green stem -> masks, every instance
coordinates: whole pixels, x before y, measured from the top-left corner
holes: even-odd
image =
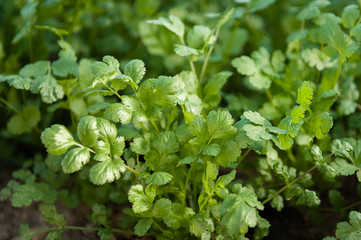
[[[202,203],[200,207],[199,211],[200,213],[203,209],[203,208],[209,200],[213,195],[214,191],[212,191],[212,193],[208,195],[207,199],[203,202]]]
[[[208,63],[210,55],[211,57],[212,52],[214,49],[214,45],[212,45],[209,49],[204,60],[204,61],[201,72],[199,80],[200,85],[201,84],[206,70]],[[218,28],[216,29],[215,38],[216,39],[215,42],[217,39],[219,34],[220,28]]]
[[[265,91],[269,100],[272,105],[274,105],[273,98],[271,92],[270,93],[269,89],[265,89]]]
[[[238,164],[236,165],[239,165],[249,153],[251,150],[250,148],[248,149],[247,150],[243,155],[244,156],[240,156],[242,157],[238,160]]]
[[[188,56],[188,60],[190,67],[192,71],[195,75],[196,77],[197,75],[197,74],[193,61],[192,61],[190,56]],[[182,45],[185,46],[186,46],[186,45],[183,38],[181,37],[179,37],[179,39]]]
[[[359,201],[357,202],[352,204],[345,207],[341,209],[343,211],[350,208],[354,207],[360,204],[361,204],[361,201]]]
[[[313,167],[298,177],[288,184],[286,185],[277,192],[270,197],[263,201],[262,204],[263,205],[270,201],[275,197],[281,193],[293,184],[295,183],[303,177],[314,170],[315,168],[316,170],[317,166],[315,166]]]
[[[338,67],[335,77],[335,81],[333,82],[338,83],[336,82],[340,79],[339,78],[341,71],[343,63],[343,62],[340,58]]]
[[[155,130],[159,133],[160,131],[158,127],[153,119],[154,118],[150,118],[149,120]]]
[[[194,165],[191,165],[189,170],[188,171],[186,179],[183,190],[183,193],[184,197],[182,201],[182,205],[185,206],[186,199],[186,195],[188,186],[191,173],[193,169]]]
[[[142,174],[141,173],[137,171],[126,165],[125,164],[125,168],[131,172],[138,176]]]
[[[21,116],[23,114],[10,103],[4,99],[0,97],[0,101],[3,103],[18,114],[19,115]]]
[[[28,35],[29,55],[30,62],[31,64],[34,60],[33,47],[32,35],[33,27],[32,23],[33,19],[33,17],[31,17],[30,22],[30,27]]]
[[[102,81],[101,81],[104,86],[109,90],[115,94],[120,100],[121,98],[121,96],[115,91],[110,87]]]

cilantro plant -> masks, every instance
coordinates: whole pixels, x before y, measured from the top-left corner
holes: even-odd
[[[128,234],[159,239],[261,239],[269,235],[272,219],[265,218],[264,212],[271,208],[279,211],[292,207],[307,209],[308,216],[316,216],[324,203],[333,205],[328,210],[349,218],[349,222],[338,222],[335,232],[336,239],[356,239],[359,235],[360,213],[352,210],[361,202],[349,202],[343,195],[345,175],[356,183],[361,181],[360,105],[358,101],[359,96],[361,21],[360,2],[346,1],[341,4],[325,0],[303,1],[270,0],[216,1],[213,5],[204,1],[164,3],[154,0],[89,2],[78,0],[75,5],[66,1],[34,1],[0,3],[2,7],[22,14],[3,22],[8,29],[19,22],[24,25],[9,39],[0,34],[0,61],[5,63],[0,68],[0,101],[6,112],[6,122],[0,136],[13,141],[20,135],[24,144],[36,146],[33,152],[18,164],[23,166],[14,172],[13,177],[1,191],[1,200],[10,200],[13,207],[29,206],[35,202],[50,228],[34,232],[26,222],[20,226],[20,239],[31,239],[35,234],[47,233],[47,239],[61,239],[62,233],[68,229],[96,231],[100,239],[112,239],[115,234]],[[59,202],[70,208],[86,205],[92,210],[89,218],[94,227],[68,226],[66,217],[57,210]],[[112,212],[121,208],[124,214],[118,224],[112,222]],[[65,11],[62,16],[53,15],[56,8]],[[273,13],[285,14],[275,22]],[[22,45],[17,54],[10,49]],[[35,41],[39,41],[39,48],[35,48]]]

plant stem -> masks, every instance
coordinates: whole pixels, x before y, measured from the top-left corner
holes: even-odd
[[[188,56],[188,59],[190,67],[192,71],[195,75],[196,77],[197,75],[197,74],[193,61],[192,61],[190,56]],[[185,46],[186,46],[186,45],[183,38],[181,37],[179,37],[179,39],[182,45]]]
[[[142,174],[141,173],[137,171],[126,165],[125,164],[125,168],[131,172],[138,176]]]
[[[250,148],[248,149],[247,150],[241,157],[238,161],[237,165],[239,165],[249,153],[251,150]]]
[[[0,97],[0,101],[3,103],[18,114],[19,115],[21,116],[23,114],[10,103],[4,99]]]
[[[188,186],[191,173],[193,169],[194,165],[191,165],[188,171],[186,179],[183,190],[183,193],[184,197],[182,201],[182,205],[185,206],[186,199],[186,195]]]
[[[273,98],[271,92],[270,93],[269,89],[265,89],[265,91],[269,100],[272,105],[274,105]]]
[[[357,202],[352,204],[345,207],[341,209],[342,211],[356,206],[360,204],[361,204],[361,201],[359,201]]]
[[[209,49],[204,60],[204,61],[201,72],[199,80],[200,85],[201,84],[206,70],[208,63],[210,55],[211,57],[212,52],[214,49],[214,45],[212,45]],[[217,28],[216,31],[215,36],[216,41],[217,39],[219,34],[220,28]]]
[[[149,120],[152,125],[157,132],[159,133],[160,131],[158,127],[153,119],[154,118],[150,118]]]
[[[263,201],[262,204],[263,205],[270,201],[275,197],[281,193],[293,184],[295,183],[303,177],[314,170],[315,168],[316,170],[317,166],[315,166],[313,167],[295,179],[288,184],[286,185],[277,192],[270,197]]]

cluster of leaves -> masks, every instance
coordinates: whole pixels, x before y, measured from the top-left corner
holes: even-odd
[[[360,4],[352,3],[339,8],[342,12],[330,11],[338,5],[326,0],[302,2],[267,0],[232,1],[226,10],[221,3],[207,8],[202,0],[199,9],[220,12],[216,14],[196,13],[192,19],[185,9],[194,7],[194,3],[185,3],[170,8],[171,14],[158,12],[166,8],[158,1],[137,0],[133,7],[131,1],[100,3],[78,1],[72,12],[67,12],[71,3],[33,0],[23,5],[16,3],[0,3],[8,8],[21,9],[19,20],[23,25],[11,41],[14,46],[28,39],[27,51],[31,62],[18,70],[9,65],[1,67],[4,73],[0,75],[0,93],[11,90],[0,99],[11,112],[4,135],[9,137],[26,133],[34,141],[43,143],[48,154],[45,161],[38,156],[13,174],[13,178],[1,192],[1,200],[10,200],[14,207],[28,206],[32,203],[40,201],[39,210],[51,226],[47,239],[59,239],[65,229],[82,229],[67,225],[65,217],[57,212],[56,201],[61,201],[69,207],[76,207],[80,201],[93,207],[91,218],[101,239],[111,239],[114,234],[123,233],[133,226],[137,236],[151,235],[159,239],[261,239],[269,234],[270,221],[262,217],[262,211],[269,205],[280,212],[285,206],[309,206],[309,212],[321,204],[321,197],[326,190],[334,211],[342,213],[357,205],[345,206],[340,176],[355,175],[361,183],[361,142],[357,138],[361,128],[359,121],[359,93],[361,24]],[[279,44],[273,35],[265,36],[265,21],[259,14],[287,8],[294,3],[294,9],[279,21],[286,21],[285,43]],[[39,61],[35,61],[33,45],[34,31],[42,31],[58,37],[58,59],[50,62],[46,52],[38,55]],[[360,217],[358,212],[350,211],[349,222],[338,223],[336,231],[337,239],[358,238]],[[111,221],[109,202],[127,206],[117,229]],[[97,26],[90,34],[98,31],[109,36],[95,44],[80,35],[91,28],[87,20]],[[49,21],[46,11],[64,8],[64,25]],[[114,49],[105,47],[94,54],[106,55],[99,61],[76,57],[90,55],[90,50],[97,49],[97,45],[106,46],[114,42]],[[27,224],[23,224],[20,229],[21,239],[30,239],[38,232],[32,232]],[[120,31],[127,29],[129,42],[113,32],[112,24],[121,24]],[[70,112],[70,121],[58,117],[64,109]],[[108,10],[109,17],[97,18],[98,14]],[[119,47],[122,61],[117,59],[118,53],[115,49]],[[7,61],[16,63],[16,58],[7,57]],[[0,51],[7,42],[0,41]],[[252,160],[246,156],[252,151]],[[4,58],[0,52],[0,62]]]

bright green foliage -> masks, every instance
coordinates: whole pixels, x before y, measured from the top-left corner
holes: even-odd
[[[337,139],[332,142],[331,149],[332,153],[337,157],[335,161],[331,163],[331,167],[335,169],[337,175],[342,175],[346,176],[349,175],[353,175],[357,170],[357,176],[359,181],[361,181],[360,171],[361,165],[361,140],[356,140],[352,138],[346,138],[344,139]]]
[[[46,239],[61,239],[62,232],[75,227],[67,226],[63,215],[57,212],[54,203],[60,201],[67,207],[74,208],[81,204],[92,206],[91,220],[100,239],[109,240],[131,229],[140,237],[159,239],[195,239],[210,240],[263,239],[268,235],[270,222],[260,216],[259,210],[270,207],[282,212],[283,208],[302,206],[316,209],[307,212],[309,218],[313,215],[326,216],[316,208],[321,204],[319,196],[328,196],[334,211],[346,214],[352,209],[345,205],[344,183],[336,177],[354,175],[361,181],[361,144],[358,138],[361,129],[359,95],[361,25],[360,6],[346,1],[317,0],[313,1],[259,0],[214,1],[211,5],[203,1],[166,1],[152,0],[118,1],[109,0],[97,3],[90,1],[0,1],[0,9],[10,10],[6,20],[0,17],[5,29],[14,29],[0,38],[0,100],[7,128],[1,131],[0,145],[6,165],[18,156],[24,159],[23,168],[13,173],[13,179],[1,191],[0,200],[11,200],[14,207],[26,206],[40,200],[39,210],[51,227]],[[340,239],[359,238],[359,213],[351,212],[350,223],[342,222],[337,226],[336,237]],[[124,209],[118,225],[111,222],[114,203]],[[36,233],[23,224],[20,239],[31,239]],[[41,141],[49,154],[45,157],[37,140],[42,129]],[[24,134],[18,145],[14,135]],[[15,12],[20,12],[19,17],[11,16]],[[27,144],[24,151],[17,151]]]
[[[56,124],[48,128],[41,134],[41,138],[42,142],[45,146],[46,147],[48,152],[54,155],[60,155],[66,152],[75,143],[73,138],[69,131],[63,126],[58,124]]]
[[[117,158],[110,160],[106,160],[100,163],[95,164],[90,170],[89,175],[90,180],[93,184],[100,185],[104,184],[108,182],[112,182],[119,179],[122,173],[126,171],[125,165],[122,159],[115,159]]]
[[[80,140],[84,145],[84,146],[91,147],[95,144],[98,138],[99,132],[97,128],[97,122],[95,117],[91,116],[86,116],[81,119],[77,127],[77,133]]]
[[[221,211],[222,217],[221,222],[221,226],[226,229],[227,235],[234,236],[241,234],[244,235],[248,231],[248,227],[255,227],[257,223],[257,209],[263,210],[263,205],[258,201],[256,196],[254,192],[246,187],[239,184],[233,185],[232,192],[234,193],[226,195],[221,207]]]
[[[146,69],[143,61],[136,59],[134,60],[132,60],[126,64],[124,69],[124,73],[131,78],[134,82],[138,84],[141,81],[144,76]]]
[[[354,27],[356,23],[356,22],[360,16],[360,12],[359,8],[360,7],[355,4],[351,5],[349,5],[345,7],[342,13],[342,22],[345,27],[350,28]]]
[[[166,172],[156,172],[151,175],[151,176],[147,178],[146,182],[147,184],[151,184],[159,186],[164,185],[171,181],[173,177],[172,175]]]
[[[156,194],[156,189],[152,185],[148,185],[145,190],[145,192],[142,185],[135,185],[129,190],[128,197],[130,202],[133,203],[132,208],[135,213],[139,213],[144,212],[148,210],[153,206],[153,202],[155,198]]]
[[[83,166],[84,165],[89,162],[90,158],[90,154],[88,149],[79,147],[76,147],[67,152],[67,153],[62,161],[62,168],[65,174],[66,173],[72,173],[80,170]]]

